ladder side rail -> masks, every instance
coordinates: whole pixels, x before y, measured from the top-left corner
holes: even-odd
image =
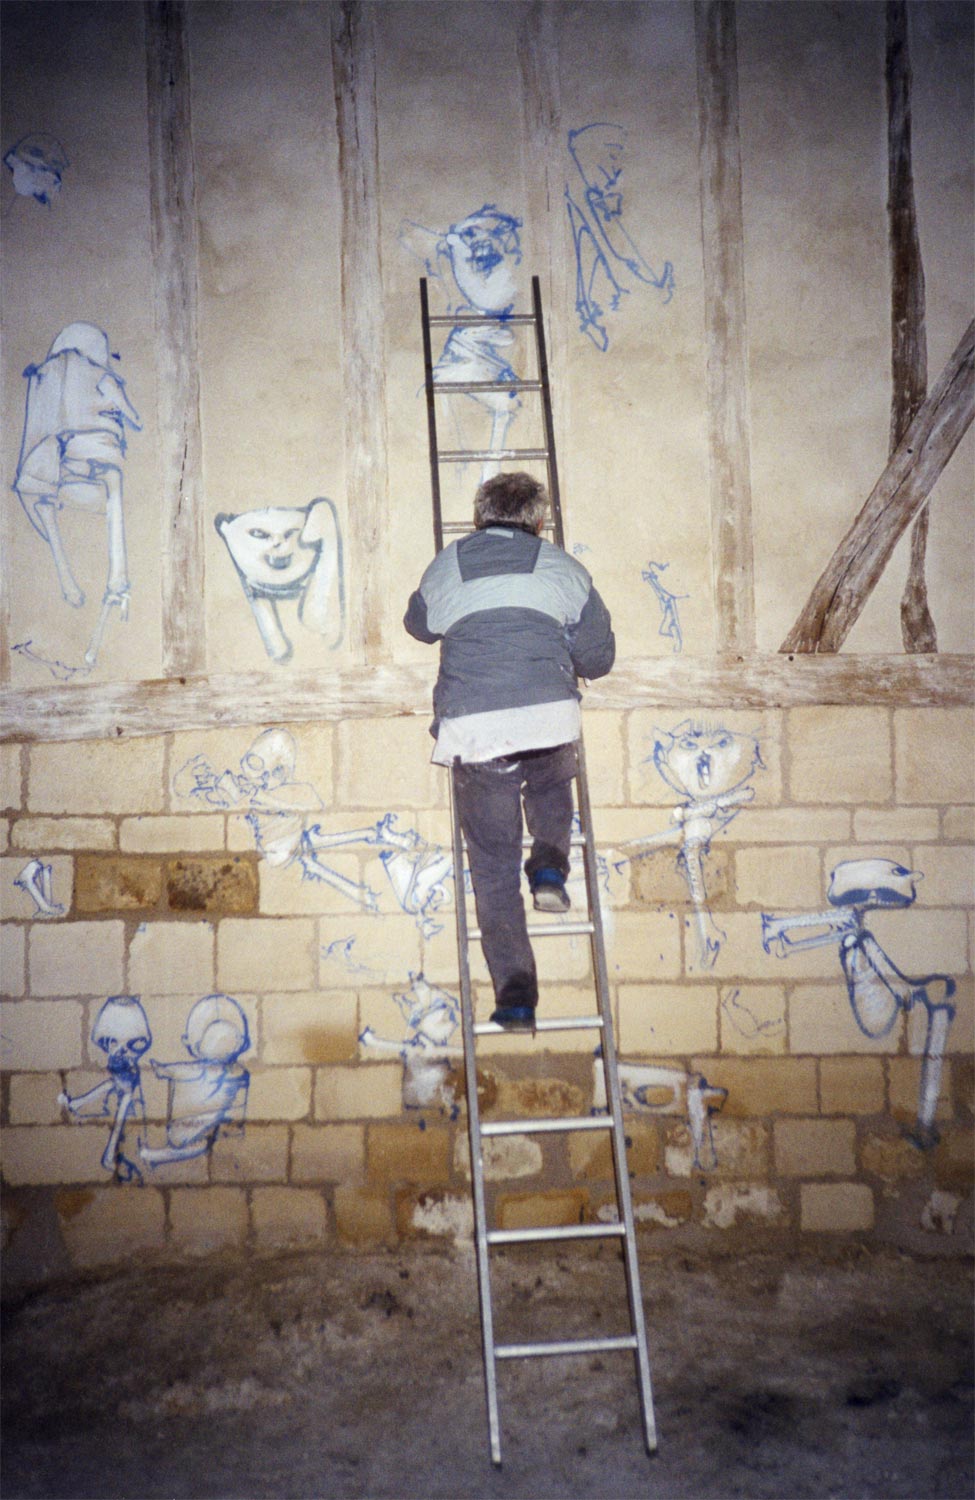
[[[476,1046],[469,955],[469,936],[464,887],[464,853],[457,798],[452,770],[450,778],[455,907],[461,1003],[462,1030],[473,1206],[474,1210],[477,1273],[487,1409],[492,1463],[500,1465],[500,1423],[491,1289],[480,1114],[477,1086]]]
[[[443,526],[438,456],[438,442],[434,388],[435,384],[430,329],[430,316],[427,278],[420,278],[421,321],[424,362],[424,383],[426,402],[435,548],[438,553],[443,549]]]
[[[543,425],[548,456],[547,463],[548,486],[555,528],[555,542],[564,549],[565,540],[556,454],[555,436],[547,354],[542,311],[539,276],[532,276],[532,302],[541,397]]]
[[[593,930],[590,939],[599,1005],[603,1021],[601,1056],[605,1079],[607,1103],[612,1119],[611,1141],[617,1201],[623,1224],[624,1262],[632,1331],[636,1339],[635,1360],[647,1452],[655,1453],[657,1445],[649,1356],[640,1281],[632,1203],[627,1164],[625,1134],[599,893],[597,864],[583,742],[581,736],[578,746],[579,768],[577,783],[580,819],[586,838],[583,851],[588,898]]]

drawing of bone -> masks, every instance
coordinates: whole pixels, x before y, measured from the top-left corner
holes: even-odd
[[[936,1144],[940,1136],[933,1122],[940,1090],[944,1050],[955,1008],[951,1001],[957,987],[953,978],[940,972],[918,977],[904,976],[865,925],[865,913],[880,909],[904,909],[916,900],[916,884],[923,875],[884,857],[843,861],[833,869],[827,896],[832,908],[821,912],[782,916],[762,914],[762,941],[765,952],[785,959],[791,952],[836,943],[853,1014],[862,1033],[877,1040],[891,1033],[901,1011],[909,1013],[915,1005],[923,1006],[927,1017],[916,1123],[907,1133],[912,1143],[924,1150]]]
[[[128,618],[130,588],[124,526],[122,470],[126,447],[125,428],[141,430],[141,421],[112,367],[108,335],[90,323],[71,323],[57,335],[41,365],[29,365],[23,372],[28,381],[24,429],[14,488],[30,522],[49,547],[63,599],[73,607],[82,608],[86,597],[74,577],[62,538],[58,518],[65,506],[107,518],[108,574],[100,609],[84,659],[89,670],[95,666],[110,613],[116,609],[122,621]]]
[[[126,1154],[126,1128],[131,1118],[144,1130],[145,1112],[139,1061],[151,1044],[152,1037],[147,1017],[138,996],[116,995],[107,999],[98,1014],[91,1033],[91,1041],[105,1056],[109,1077],[82,1095],[72,1098],[63,1092],[58,1095],[58,1102],[74,1119],[114,1114],[111,1131],[101,1159],[101,1166],[120,1182],[143,1181],[141,1169]]]
[[[65,907],[53,900],[53,874],[51,865],[34,858],[26,864],[14,881],[14,885],[22,890],[34,901],[36,909],[34,915],[38,918],[58,917],[64,915]]]
[[[307,629],[325,638],[328,650],[337,648],[344,634],[345,610],[341,532],[336,507],[332,501],[322,496],[304,507],[266,507],[235,515],[219,514],[214,523],[230,554],[268,656],[277,663],[289,660],[294,646],[284,630],[280,614],[281,603],[296,600],[298,621]]]
[[[662,1115],[686,1113],[693,1143],[695,1168],[706,1170],[718,1165],[713,1136],[712,1116],[720,1110],[728,1095],[727,1089],[710,1085],[704,1076],[673,1068],[619,1061],[620,1094],[624,1111]],[[604,1071],[597,1054],[594,1063],[594,1087],[593,1110],[607,1109]]]

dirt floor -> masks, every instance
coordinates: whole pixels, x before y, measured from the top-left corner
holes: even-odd
[[[429,1250],[375,1256],[304,1255],[272,1260],[212,1261],[172,1270],[128,1270],[108,1278],[50,1287],[6,1305],[3,1347],[3,1498],[241,1499],[321,1497],[499,1497],[689,1497],[970,1499],[973,1492],[972,1284],[970,1264],[860,1251],[835,1258],[646,1259],[643,1270],[660,1445],[655,1458],[644,1451],[632,1356],[617,1353],[507,1363],[499,1368],[503,1468],[489,1462],[473,1260],[467,1251]],[[618,1257],[605,1245],[600,1252],[520,1248],[494,1261],[498,1338],[556,1337],[625,1331],[625,1303]]]

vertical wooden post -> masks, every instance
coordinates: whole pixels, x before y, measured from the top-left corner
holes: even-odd
[[[147,0],[145,7],[150,204],[157,370],[158,439],[162,486],[162,639],[164,676],[198,675],[206,670],[204,520],[198,362],[198,268],[186,10],[182,0]]]
[[[749,653],[755,649],[754,577],[743,228],[742,219],[735,5],[729,0],[695,0],[695,23],[700,149],[701,208],[705,299],[712,551],[715,610],[715,648],[720,653]]]
[[[339,172],[342,218],[341,241],[341,308],[345,403],[344,426],[346,473],[351,648],[361,662],[374,664],[382,660],[385,599],[385,562],[388,480],[385,357],[381,268],[375,44],[372,26],[372,7],[353,0],[331,6],[331,50],[339,151]]]

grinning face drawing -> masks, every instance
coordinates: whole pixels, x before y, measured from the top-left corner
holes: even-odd
[[[486,313],[499,313],[510,309],[516,294],[513,270],[521,261],[519,230],[520,221],[490,205],[485,205],[482,209],[451,227],[444,238],[456,284],[470,305]]]
[[[714,729],[686,720],[672,732],[654,730],[653,762],[660,775],[674,790],[695,800],[722,794],[742,785],[762,763],[757,742],[752,736],[733,732],[719,727]]]
[[[315,564],[321,544],[302,542],[302,534],[307,518],[307,508],[269,507],[236,515],[219,515],[215,523],[246,586],[261,594],[293,596]]]

